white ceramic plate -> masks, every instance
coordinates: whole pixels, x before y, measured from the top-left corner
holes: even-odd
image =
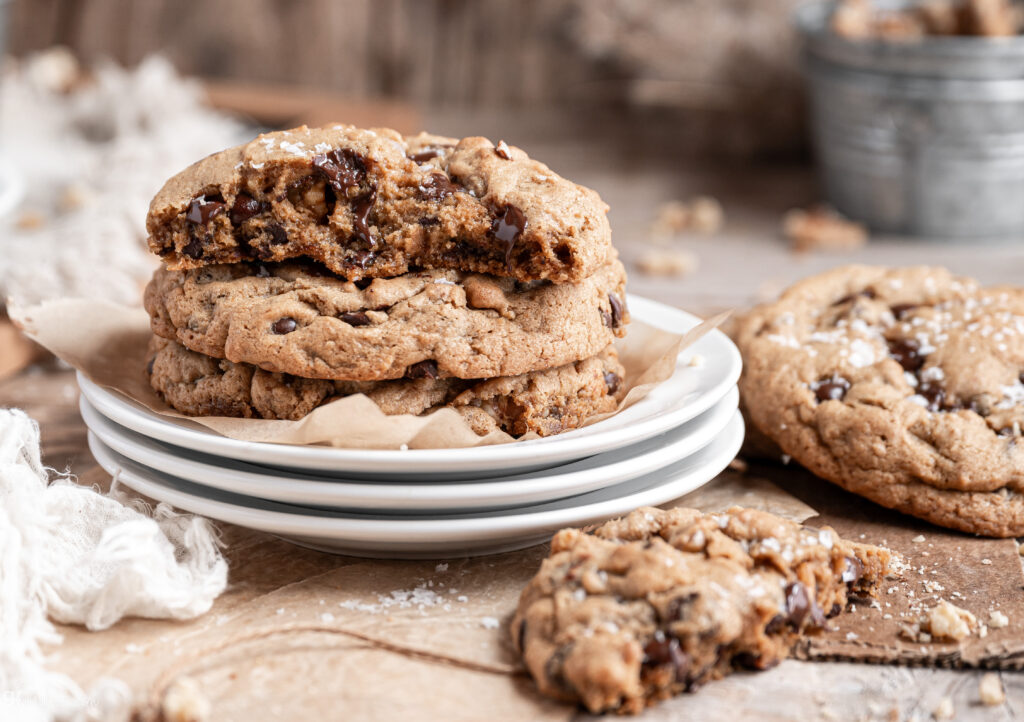
[[[258,464],[333,473],[346,477],[401,477],[412,472],[422,475],[441,474],[447,479],[505,475],[544,468],[634,444],[670,430],[708,410],[734,386],[740,374],[741,362],[737,349],[722,332],[712,331],[682,354],[673,376],[653,389],[648,396],[625,411],[596,424],[543,439],[515,443],[459,449],[389,450],[365,450],[249,442],[227,438],[197,425],[185,426],[156,414],[120,394],[97,386],[79,373],[78,381],[84,395],[96,410],[117,423],[143,435],[187,449]],[[631,296],[628,303],[633,317],[680,334],[699,324],[700,319],[683,311],[644,298]],[[696,353],[705,360],[698,368],[687,365]]]
[[[533,504],[580,494],[634,479],[662,468],[704,448],[725,429],[738,407],[738,391],[734,386],[724,399],[700,416],[675,429],[632,446],[543,470],[513,476],[469,481],[432,481],[426,484],[413,475],[404,482],[344,480],[301,472],[270,469],[232,460],[194,453],[144,437],[117,425],[91,408],[83,397],[80,401],[81,414],[87,426],[106,446],[121,455],[157,471],[201,485],[243,495],[293,504],[353,511],[379,511],[410,514],[465,510],[488,510]]]
[[[97,460],[109,473],[117,475],[122,483],[147,496],[185,510],[230,523],[278,535],[315,548],[359,556],[413,558],[479,555],[525,547],[545,540],[559,528],[589,524],[626,513],[638,507],[665,503],[696,489],[717,476],[735,456],[743,440],[743,421],[737,410],[724,431],[706,448],[661,470],[632,481],[566,499],[504,511],[441,515],[417,518],[331,512],[246,497],[204,487],[157,472],[110,451],[90,432],[89,446]]]

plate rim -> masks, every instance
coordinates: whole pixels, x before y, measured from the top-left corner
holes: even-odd
[[[438,488],[438,484],[323,477],[301,479],[302,473],[284,469],[291,477],[274,478],[273,470],[234,460],[227,460],[250,468],[237,469],[173,454],[170,450],[146,448],[145,442],[164,444],[120,426],[93,409],[85,397],[80,398],[80,410],[88,428],[103,444],[122,456],[161,473],[189,482],[231,493],[252,496],[290,504],[344,508],[355,510],[380,508],[399,499],[404,503],[392,510],[414,513],[442,510],[499,508],[560,499],[623,483],[660,470],[707,447],[725,430],[738,406],[738,391],[734,386],[723,399],[702,414],[674,429],[637,444],[653,442],[690,424],[699,424],[667,446],[659,445],[644,452],[642,456],[629,455],[597,468],[580,468],[559,472],[563,466],[505,476],[444,482],[447,494],[431,494],[429,490]],[[608,454],[621,453],[630,446],[570,462],[565,466],[580,465]],[[614,480],[592,481],[611,467],[619,467]],[[162,460],[159,466],[146,461],[145,456],[158,456]],[[637,458],[648,458],[649,462],[637,467]],[[186,467],[169,470],[175,462]],[[451,505],[467,498],[473,501]]]
[[[742,444],[745,432],[742,416],[737,409],[722,435],[721,448],[712,449],[719,440],[694,455],[675,463],[681,464],[698,456],[704,456],[699,466],[684,471],[674,479],[650,486],[636,492],[589,504],[576,505],[561,509],[498,515],[494,511],[487,517],[471,516],[461,519],[360,519],[342,515],[327,517],[240,506],[229,502],[205,498],[146,479],[139,479],[137,472],[120,468],[117,475],[121,483],[142,494],[195,514],[266,533],[309,538],[312,533],[317,537],[344,541],[344,537],[358,537],[352,541],[390,543],[487,541],[496,537],[524,534],[588,523],[600,518],[610,518],[627,512],[623,510],[665,503],[697,489],[717,477],[735,457]],[[238,517],[238,509],[245,516],[254,515],[265,520],[259,526]],[[160,496],[150,493],[154,487],[166,492]],[[90,435],[89,446],[94,455],[94,436]],[[195,509],[197,499],[206,511]],[[371,539],[365,538],[368,533],[377,535]],[[108,468],[96,457],[101,467]]]
[[[263,462],[271,465],[320,470],[333,469],[354,473],[389,474],[409,466],[424,474],[459,472],[484,468],[518,468],[526,448],[536,458],[539,452],[543,459],[534,468],[592,455],[594,447],[609,450],[621,448],[671,429],[703,413],[722,398],[738,381],[742,366],[739,351],[728,337],[718,329],[714,329],[705,338],[715,340],[730,359],[729,368],[720,380],[691,403],[673,412],[656,414],[631,426],[632,435],[618,440],[609,437],[623,429],[607,429],[581,436],[556,436],[524,442],[452,449],[349,449],[337,447],[302,446],[245,441],[218,435],[212,431],[199,431],[168,422],[114,391],[101,387],[77,372],[79,387],[96,410],[117,423],[141,434],[180,447],[197,449],[213,455],[245,461],[252,459],[254,453],[271,455],[277,460]],[[627,298],[636,318],[644,314],[635,308],[649,306],[649,314],[668,314],[683,320],[690,329],[701,321],[697,316],[673,306],[630,294]],[[150,430],[145,431],[123,420],[125,413]]]

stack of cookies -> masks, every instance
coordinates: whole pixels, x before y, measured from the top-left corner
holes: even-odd
[[[498,429],[517,436],[533,431],[544,436],[580,426],[588,417],[613,410],[623,391],[623,371],[612,342],[626,332],[625,272],[611,243],[606,206],[596,193],[560,177],[516,148],[479,138],[454,139],[424,134],[407,138],[391,130],[333,126],[272,133],[201,160],[170,180],[152,201],[147,221],[150,248],[164,260],[145,292],[154,335],[148,368],[151,385],[169,405],[186,414],[293,420],[340,396],[362,392],[389,414],[424,414],[441,407],[454,408],[479,435]]]

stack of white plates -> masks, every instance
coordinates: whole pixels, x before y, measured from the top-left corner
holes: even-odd
[[[709,482],[732,461],[744,438],[736,385],[740,370],[740,355],[725,335],[715,330],[682,353],[674,375],[629,409],[594,425],[547,438],[502,445],[446,450],[362,450],[246,442],[224,437],[197,425],[182,425],[80,376],[82,416],[89,429],[89,445],[98,462],[124,484],[149,497],[198,514],[285,537],[303,545],[352,555],[408,558],[484,554],[524,547],[547,539],[556,529],[601,521],[645,505],[666,503]],[[628,301],[634,318],[681,333],[700,323],[696,316],[634,296]]]

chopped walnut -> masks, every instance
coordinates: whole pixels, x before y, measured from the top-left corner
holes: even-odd
[[[997,609],[990,612],[988,622],[988,626],[993,629],[999,629],[1008,626],[1009,620],[1007,616]]]
[[[994,706],[1003,704],[1005,701],[1005,694],[999,676],[995,673],[990,672],[983,675],[979,683],[979,694],[982,703],[987,706]]]
[[[162,718],[168,722],[203,722],[210,718],[211,706],[209,700],[202,692],[196,680],[190,677],[180,677],[169,687],[164,696],[162,706]]]
[[[849,220],[827,206],[819,206],[810,210],[794,209],[786,213],[782,222],[783,235],[790,240],[795,251],[829,250],[846,251],[856,250],[864,245],[869,235],[863,225]]]
[[[718,200],[708,196],[698,196],[687,202],[672,201],[662,204],[659,208],[651,232],[654,237],[663,238],[689,231],[704,234],[714,234],[720,230],[724,221],[724,211]]]
[[[654,249],[644,253],[637,261],[637,265],[640,270],[648,275],[671,276],[684,276],[689,275],[696,271],[699,265],[699,260],[696,254],[689,251],[674,249]]]
[[[926,629],[933,638],[960,641],[969,636],[973,630],[977,628],[977,618],[968,611],[954,605],[945,600],[940,600],[939,604],[931,609],[922,624],[922,629]]]

